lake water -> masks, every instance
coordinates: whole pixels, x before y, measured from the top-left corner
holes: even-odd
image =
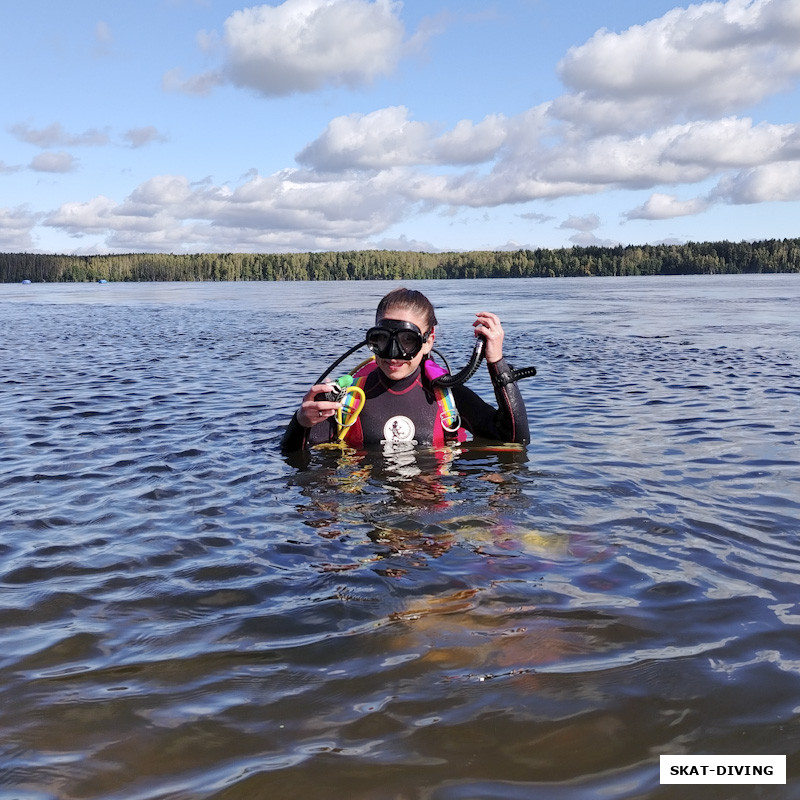
[[[474,311],[495,310],[505,322],[507,354],[517,367],[536,365],[539,375],[520,383],[531,421],[532,443],[525,452],[476,447],[404,458],[317,451],[306,461],[278,453],[280,435],[306,387],[370,325],[377,300],[396,283],[113,284],[0,286],[0,799],[214,800],[474,800],[638,798],[798,798],[800,784],[800,275],[411,282],[438,305],[438,345],[455,369],[467,359]],[[786,754],[786,786],[660,786],[659,754]],[[469,385],[491,398],[485,367]]]

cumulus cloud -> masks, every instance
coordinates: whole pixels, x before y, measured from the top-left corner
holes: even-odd
[[[431,206],[461,206],[469,208],[480,208],[521,203],[539,199],[550,199],[572,195],[590,194],[601,190],[587,183],[552,183],[527,173],[522,165],[516,170],[505,164],[485,176],[477,172],[456,174],[430,174],[419,172],[409,176],[406,189],[409,195]]]
[[[773,163],[730,176],[725,176],[711,194],[711,199],[732,204],[749,204],[769,202],[794,201],[800,200],[800,161]]]
[[[39,154],[32,159],[30,166],[31,169],[38,172],[61,173],[68,173],[74,171],[77,167],[77,161],[71,154],[61,151],[56,152],[46,152]]]
[[[37,221],[37,215],[31,213],[27,207],[22,206],[14,208],[0,208],[0,250],[7,252],[13,252],[28,251],[33,249],[32,230]]]
[[[68,133],[60,123],[56,122],[43,128],[37,129],[21,123],[10,126],[9,131],[20,141],[45,149],[56,147],[87,146],[103,146],[109,144],[109,137],[108,130],[89,129],[79,134]]]
[[[407,108],[399,106],[382,109],[366,114],[353,114],[334,119],[320,136],[297,155],[299,162],[319,172],[394,169],[401,167],[444,167],[447,173],[441,174],[421,169],[408,173],[405,193],[409,198],[426,203],[476,207],[491,206],[600,190],[580,176],[557,176],[553,178],[544,174],[544,168],[554,157],[552,146],[546,147],[541,140],[548,134],[545,108],[535,108],[510,118],[497,114],[488,116],[476,123],[464,119],[449,131],[440,132],[435,125],[412,121]],[[465,172],[453,172],[452,167],[476,167],[490,165],[490,172],[473,168]]]
[[[611,239],[606,239],[598,237],[593,232],[579,232],[570,237],[570,242],[574,245],[581,247],[614,247],[620,244],[619,240]]]
[[[352,114],[335,118],[328,125],[324,133],[297,155],[298,162],[320,170],[369,169],[379,169],[405,165],[429,163],[433,160],[431,145],[433,129],[431,125],[410,120],[408,109],[401,105],[377,110],[367,114]]]
[[[511,132],[509,121],[501,114],[493,114],[476,123],[466,120],[459,121],[453,129],[440,136],[434,143],[434,152],[439,163],[456,164],[479,164],[493,159],[504,144]]]
[[[672,10],[660,18],[618,33],[601,30],[582,46],[572,48],[559,65],[560,77],[575,92],[554,103],[554,114],[573,123],[620,130],[684,118],[693,119],[738,111],[792,86],[800,75],[797,43],[800,38],[800,14],[796,0],[730,0],[726,3],[710,2]]]
[[[567,229],[572,229],[583,232],[587,232],[595,230],[600,226],[600,217],[596,214],[590,214],[583,216],[571,216],[562,222],[559,227]]]
[[[800,137],[800,126],[760,124],[754,127],[752,120],[727,118],[722,120],[693,122],[662,127],[650,134],[597,136],[586,139],[564,140],[551,148],[538,166],[541,177],[556,182],[580,180],[608,187],[646,188],[661,184],[695,183],[706,179],[722,169],[748,167],[784,158],[789,154],[797,154]]]
[[[696,214],[708,208],[709,204],[706,200],[698,198],[682,201],[672,194],[653,193],[644,204],[626,213],[625,218],[629,220],[637,219],[660,220]]]
[[[573,215],[562,221],[559,227],[563,229],[578,231],[568,238],[573,245],[584,247],[594,246],[599,247],[613,247],[619,244],[618,240],[600,238],[593,232],[601,226],[601,220],[597,214],[592,213],[582,216],[577,216]]]
[[[322,134],[297,155],[297,162],[319,170],[376,169],[400,166],[425,165],[476,165],[494,160],[503,146],[512,140],[520,129],[527,128],[529,137],[533,118],[529,111],[514,118],[507,118],[501,114],[493,114],[476,123],[469,120],[460,120],[451,130],[441,133],[435,125],[410,120],[410,111],[403,105],[375,110],[367,114],[357,113],[333,119]]]
[[[362,87],[393,71],[407,46],[412,47],[414,42],[405,43],[405,29],[400,17],[401,3],[390,0],[286,0],[281,4],[256,6],[236,11],[225,21],[221,44],[223,62],[220,68],[190,79],[183,79],[179,70],[165,75],[165,87],[199,94],[223,83],[231,83],[269,97],[316,91],[327,86]]]
[[[279,6],[261,6],[236,12],[225,22],[224,39],[227,51],[226,72],[232,82],[270,96],[313,91],[327,84],[354,86],[366,84],[393,70],[400,54],[405,29],[398,16],[399,4],[388,0],[369,2],[362,0],[287,0]]]
[[[46,224],[63,229],[74,235],[81,235],[86,232],[107,230],[111,225],[115,204],[110,198],[99,196],[87,202],[70,202],[62,205],[59,210],[47,217]]]
[[[377,249],[406,251],[425,252],[429,253],[438,252],[439,250],[432,242],[410,239],[404,235],[394,238],[383,238],[375,241],[374,246]]]
[[[754,126],[750,118],[726,118],[714,121],[704,121],[672,129],[671,141],[663,148],[662,157],[677,165],[701,164],[713,169],[729,167],[749,167],[788,157],[800,157],[800,125],[792,124],[778,125],[763,123]]]
[[[586,141],[564,143],[555,147],[542,162],[539,167],[540,175],[552,182],[580,181],[605,188],[612,186],[625,186],[633,188],[642,188],[660,183],[672,183],[682,181],[698,181],[708,176],[709,170],[706,165],[692,163],[680,165],[661,158],[665,148],[671,141],[670,131],[662,130],[651,136],[635,136],[631,137],[609,136]]]
[[[800,158],[800,125],[753,124],[751,119],[724,118],[719,120],[690,122],[666,126],[647,134],[549,137],[554,131],[542,124],[547,108],[532,109],[516,118],[494,118],[491,125],[500,131],[484,154],[491,171],[472,171],[441,174],[417,171],[409,182],[409,191],[430,203],[474,207],[521,203],[534,200],[597,193],[610,189],[644,189],[667,185],[697,184],[729,170],[740,170]],[[437,146],[445,135],[430,139],[417,149],[418,159],[409,158],[410,147],[404,150],[405,158],[392,163],[450,165]],[[332,159],[320,157],[321,152],[329,156],[331,141],[323,137],[314,143],[316,163],[332,166]],[[399,150],[375,145],[373,150],[388,160],[396,156]],[[358,166],[356,146],[343,161],[348,168]],[[414,139],[418,144],[430,130],[420,126]],[[703,210],[708,204],[696,203],[695,214]],[[379,167],[377,159],[370,166]]]
[[[364,246],[369,238],[379,234],[404,217],[411,201],[402,193],[404,180],[401,172],[384,171],[368,179],[350,176],[322,178],[308,171],[292,170],[269,176],[252,175],[238,187],[216,186],[207,181],[193,184],[183,176],[171,175],[159,176],[142,183],[120,204],[102,195],[82,203],[66,203],[47,217],[43,223],[77,237],[90,232],[105,234],[110,247],[158,250],[168,247],[176,251],[199,248],[213,250],[345,249]]]

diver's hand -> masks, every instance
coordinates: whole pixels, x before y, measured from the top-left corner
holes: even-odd
[[[473,325],[475,329],[475,335],[483,336],[486,342],[485,355],[487,362],[492,363],[496,362],[503,358],[503,352],[502,345],[504,337],[504,332],[499,317],[493,313],[485,312],[481,312],[475,315],[477,318]]]
[[[327,383],[313,385],[303,398],[301,405],[296,414],[297,422],[307,429],[335,415],[336,411],[341,407],[341,403],[322,399],[315,399],[320,395],[333,390],[334,384]]]

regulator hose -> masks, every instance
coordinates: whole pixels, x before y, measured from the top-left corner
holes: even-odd
[[[443,375],[433,380],[432,386],[447,389],[464,383],[472,377],[477,370],[484,355],[485,344],[485,340],[482,336],[478,336],[470,358],[464,368],[454,375]]]
[[[320,384],[324,382],[325,378],[341,363],[352,354],[367,344],[366,340],[363,340],[343,354],[343,355],[330,365],[320,376],[315,383]]]
[[[454,375],[449,374],[440,376],[432,381],[434,387],[448,389],[466,382],[475,374],[484,356],[485,340],[482,336],[478,336],[472,353],[468,362],[463,369]],[[532,366],[517,370],[509,365],[510,371],[496,377],[500,385],[505,385],[527,377],[534,377],[537,373],[536,368]]]

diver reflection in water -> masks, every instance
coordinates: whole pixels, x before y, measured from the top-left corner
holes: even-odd
[[[467,368],[453,377],[432,358],[437,320],[433,306],[423,294],[415,290],[397,289],[384,296],[377,308],[375,326],[368,330],[364,343],[375,354],[342,383],[318,382],[306,393],[283,438],[282,447],[287,452],[301,450],[305,447],[338,441],[351,447],[381,446],[389,452],[418,445],[438,447],[453,441],[465,441],[468,431],[476,438],[527,445],[530,437],[526,410],[516,383],[517,378],[536,373],[533,368],[516,372],[503,357],[504,329],[495,313],[479,312],[473,325],[479,341],[476,347],[473,373],[482,354],[486,359],[498,406],[496,409],[459,382]]]

